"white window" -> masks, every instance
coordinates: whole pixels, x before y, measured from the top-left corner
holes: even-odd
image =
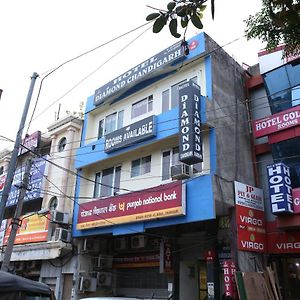
[[[96,198],[101,197],[107,197],[115,195],[119,190],[120,188],[121,166],[116,166],[118,167],[113,167],[103,170],[100,172],[96,173],[95,178],[94,195],[92,196]]]
[[[132,119],[139,116],[144,114],[153,110],[153,95],[151,95],[133,104],[132,105],[131,117]]]
[[[148,156],[134,160],[131,164],[131,177],[134,177],[146,174],[151,172],[151,155]]]
[[[100,139],[105,134],[107,134],[116,130],[123,127],[124,117],[124,110],[118,112],[116,112],[109,115],[105,117],[105,123],[103,119],[99,121],[98,132],[98,139]]]
[[[162,180],[166,180],[170,178],[170,170],[172,165],[175,165],[180,163],[179,160],[179,147],[178,147],[171,148],[173,149],[163,151],[162,156]]]
[[[185,79],[181,81],[172,86],[170,87],[172,88],[163,91],[162,94],[162,112],[165,112],[176,107],[178,107],[179,103],[179,86],[186,82],[187,80]],[[197,83],[197,76],[196,76],[192,78],[190,79],[196,83]]]

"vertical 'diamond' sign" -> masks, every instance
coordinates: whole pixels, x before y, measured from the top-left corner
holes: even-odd
[[[293,207],[292,188],[291,184],[290,169],[289,167],[282,163],[278,163],[271,165],[267,166],[268,181],[269,187],[269,193],[271,205],[271,210],[274,215],[289,213],[294,213]]]
[[[203,161],[202,149],[201,130],[200,108],[201,106],[200,91],[200,87],[191,80],[186,83],[182,84],[179,88],[179,154],[179,160],[189,165]]]

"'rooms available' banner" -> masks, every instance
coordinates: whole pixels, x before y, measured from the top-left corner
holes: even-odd
[[[248,185],[235,181],[235,192],[236,214],[238,249],[245,251],[262,252],[266,252],[265,216],[264,211],[263,193],[262,189],[261,189]]]

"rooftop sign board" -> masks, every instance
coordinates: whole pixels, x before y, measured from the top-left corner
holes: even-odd
[[[154,79],[174,71],[178,68],[178,63],[184,60],[189,60],[198,56],[205,52],[205,41],[204,32],[187,41],[189,46],[189,55],[184,55],[184,49],[181,44],[181,41],[174,44],[148,59],[139,64],[97,89],[94,95],[94,105],[97,106],[102,104],[111,99],[115,99],[123,95],[138,84],[143,83],[143,87],[149,85]]]

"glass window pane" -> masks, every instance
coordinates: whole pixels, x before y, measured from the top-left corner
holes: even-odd
[[[162,112],[165,112],[169,110],[169,89],[162,92]]]
[[[100,196],[103,197],[111,196],[112,195],[113,179],[114,172],[114,168],[109,168],[102,171],[101,189],[101,191]]]
[[[292,106],[296,106],[300,104],[300,85],[296,86],[296,87],[292,89]]]
[[[118,112],[118,116],[117,129],[121,128],[123,127],[124,115],[124,110]]]
[[[147,113],[148,98],[146,98],[132,105],[132,112],[131,117],[134,118],[143,114]]]
[[[162,165],[162,180],[165,180],[170,178],[170,151],[165,151],[164,153],[163,151],[163,156],[162,160],[163,158]]]
[[[179,89],[178,91],[179,86],[185,82],[187,81],[185,80],[182,81],[176,84],[171,87],[171,109],[176,108],[174,107],[178,107],[179,103]]]
[[[140,159],[138,159],[133,161],[132,160],[131,171],[131,177],[135,177],[140,175],[140,161],[141,163]]]
[[[120,186],[121,170],[121,166],[119,166],[115,168],[115,172],[114,187],[114,192],[118,192],[120,190]]]
[[[117,113],[114,113],[106,117],[105,124],[105,132],[106,134],[111,132],[115,130],[116,130],[116,123]]]
[[[142,157],[141,173],[142,174],[150,173],[151,171],[151,155],[143,158]]]
[[[102,138],[104,133],[104,121],[103,119],[99,121],[98,132],[98,139]]]
[[[148,97],[148,112],[152,111],[153,109],[153,95],[152,95]]]
[[[100,173],[96,173],[95,177],[95,181],[94,190],[93,197],[95,198],[100,196],[100,187],[101,187],[100,183],[101,175],[101,171]]]
[[[172,165],[176,165],[180,163],[179,158],[179,147],[174,147],[172,153],[173,151],[172,156]]]

